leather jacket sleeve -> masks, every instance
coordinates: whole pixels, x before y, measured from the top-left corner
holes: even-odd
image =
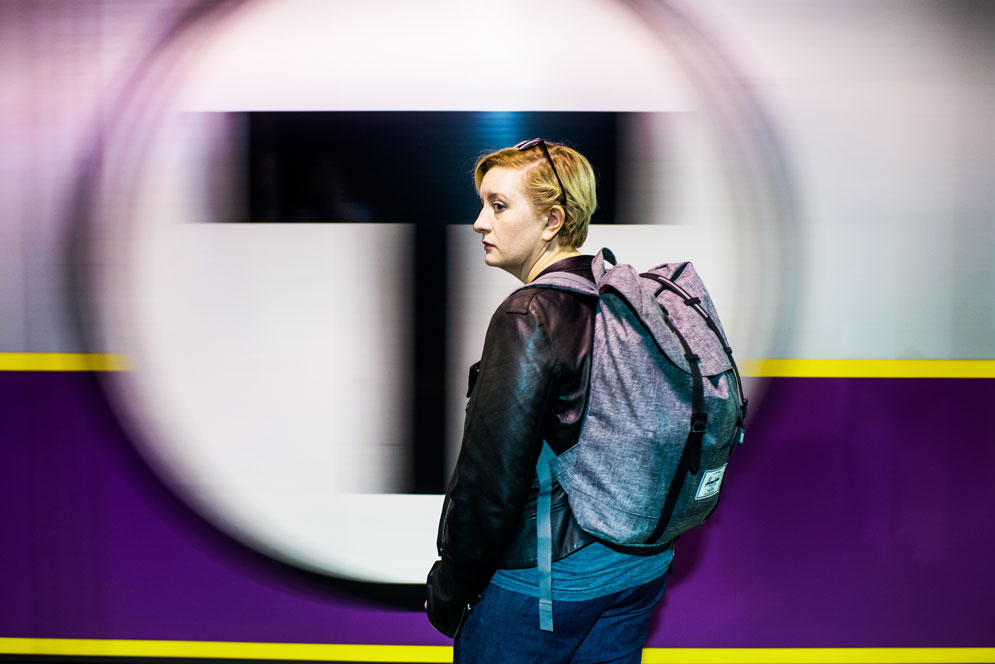
[[[438,545],[441,560],[430,575],[428,616],[435,628],[452,637],[461,623],[466,606],[476,600],[489,581],[522,518],[523,507],[528,498],[542,441],[542,428],[556,394],[561,366],[550,337],[548,313],[542,305],[550,290],[530,289],[514,293],[494,313],[487,332],[478,377],[468,404],[461,450],[446,496],[439,528]]]

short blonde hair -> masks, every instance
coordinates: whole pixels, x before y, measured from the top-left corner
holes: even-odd
[[[597,206],[595,174],[589,161],[576,150],[561,144],[545,142],[566,192],[562,191],[548,160],[539,145],[521,151],[514,147],[505,148],[482,156],[477,160],[474,173],[475,185],[478,192],[482,181],[487,172],[493,168],[526,169],[524,177],[525,193],[536,211],[545,215],[555,204],[564,207],[564,222],[559,234],[559,245],[576,249],[586,240],[590,219]]]

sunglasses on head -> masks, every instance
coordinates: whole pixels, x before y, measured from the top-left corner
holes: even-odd
[[[546,158],[561,189],[561,201],[565,206],[566,202],[566,190],[555,166],[545,142],[543,138],[536,138],[524,141],[514,146],[519,151],[525,151],[537,145],[541,148]]]

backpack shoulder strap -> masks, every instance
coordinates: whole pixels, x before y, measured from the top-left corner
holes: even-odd
[[[515,292],[531,288],[551,288],[578,293],[586,295],[597,296],[598,290],[595,283],[579,275],[567,272],[554,272],[540,276],[531,282],[520,287]]]
[[[551,467],[556,455],[544,440],[537,463],[536,472],[540,487],[537,499],[536,525],[537,547],[537,569],[539,584],[539,614],[541,631],[553,632],[552,583],[552,542],[551,509],[552,479]]]
[[[559,271],[541,275],[531,282],[516,289],[512,293],[531,288],[553,288],[598,297],[600,293],[600,286],[609,268],[604,265],[606,261],[612,265],[616,265],[616,259],[612,251],[607,248],[602,248],[596,255],[592,261],[592,272],[594,276],[594,281],[573,273]]]

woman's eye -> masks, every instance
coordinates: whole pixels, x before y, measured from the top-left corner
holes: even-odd
[[[506,207],[504,204],[498,201],[494,203],[494,209],[499,212],[505,209]]]

